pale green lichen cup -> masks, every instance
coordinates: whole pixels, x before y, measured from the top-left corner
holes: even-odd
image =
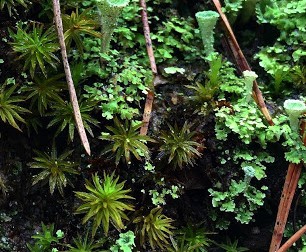
[[[202,12],[197,12],[195,16],[199,25],[200,30],[204,47],[206,55],[207,56],[214,52],[214,29],[217,21],[219,17],[218,13],[214,11],[200,11]]]
[[[244,181],[246,185],[247,186],[248,186],[251,180],[255,175],[255,169],[251,166],[247,166],[243,168],[243,170],[245,174]]]
[[[96,4],[99,11],[100,16],[100,20],[102,27],[102,32],[101,51],[104,53],[108,52],[111,39],[113,32],[117,25],[117,20],[121,13],[123,8],[128,5],[129,1],[130,0],[95,0]]]
[[[252,93],[253,83],[256,79],[258,76],[255,72],[247,70],[243,72],[243,74],[245,82],[246,98],[246,102],[249,102],[251,99]]]
[[[285,110],[289,116],[291,130],[295,132],[298,132],[299,128],[299,118],[302,113],[306,112],[306,107],[305,103],[299,100],[298,100],[289,99],[284,102],[284,106]]]

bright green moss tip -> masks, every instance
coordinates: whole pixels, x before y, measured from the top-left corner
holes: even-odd
[[[199,25],[200,31],[201,31],[202,39],[206,55],[209,56],[210,54],[214,52],[214,46],[213,48],[214,38],[214,33],[213,31],[217,21],[219,17],[218,13],[214,11],[204,11],[200,12],[197,12],[195,16]]]
[[[304,102],[299,100],[298,100],[289,99],[284,102],[284,106],[285,110],[289,116],[291,130],[295,132],[298,132],[299,126],[299,117],[302,113],[306,112],[306,106]]]

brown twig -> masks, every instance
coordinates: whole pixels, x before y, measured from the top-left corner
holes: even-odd
[[[279,249],[282,239],[287,220],[293,199],[300,175],[302,166],[302,163],[296,164],[291,163],[288,168],[287,174],[284,185],[281,198],[279,205],[278,210],[276,221],[274,229],[270,246],[269,252],[275,252]],[[306,124],[303,120],[301,127],[300,135],[303,136]],[[303,140],[304,145],[306,145],[306,136]]]
[[[57,30],[58,34],[59,43],[61,48],[61,51],[66,78],[72,106],[77,129],[82,143],[88,155],[90,155],[91,151],[90,152],[90,147],[85,130],[82,120],[77,98],[76,93],[73,82],[70,69],[67,55],[66,48],[64,40],[63,27],[61,15],[60,4],[59,0],[52,0],[53,6],[54,17]]]
[[[306,225],[304,225],[301,229],[294,234],[291,238],[287,240],[287,242],[283,244],[283,246],[276,252],[284,252],[288,250],[293,244],[295,242],[306,232]]]
[[[147,9],[145,0],[139,0],[139,3],[142,8],[141,14],[142,18],[143,28],[146,44],[147,52],[149,57],[151,69],[153,74],[154,74],[154,78],[158,75],[152,44],[152,43],[150,35],[150,28],[148,22]],[[153,84],[152,90],[148,91],[143,116],[143,120],[144,124],[141,128],[140,131],[140,135],[146,135],[148,130],[149,123],[151,115],[152,108],[154,97],[154,86]]]
[[[213,0],[215,6],[221,18],[222,24],[230,46],[237,64],[241,71],[242,72],[246,70],[251,70],[251,69],[242,51],[241,50],[233,32],[226,16],[222,11],[222,7],[219,1],[220,0]],[[270,125],[274,125],[274,124],[268,110],[266,106],[261,92],[258,86],[256,81],[254,81],[253,86],[253,96],[255,100],[266,119],[269,124]]]
[[[297,184],[301,171],[302,164],[290,164],[288,168],[287,174],[284,185],[279,206],[275,225],[269,252],[276,252],[280,246],[282,239],[287,220],[291,206],[291,205],[297,185]]]

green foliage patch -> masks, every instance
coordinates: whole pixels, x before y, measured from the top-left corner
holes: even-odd
[[[174,235],[171,229],[175,228],[171,225],[172,219],[165,216],[162,212],[163,208],[157,207],[150,211],[149,215],[145,216],[136,217],[133,221],[136,225],[136,229],[135,233],[140,236],[140,246],[144,246],[146,238],[149,242],[151,247],[154,249],[156,245],[163,249],[165,244],[169,244],[168,240],[170,235]]]
[[[208,235],[217,234],[213,232],[207,232],[207,231],[204,227],[203,228],[201,223],[194,225],[189,221],[188,221],[186,226],[184,226],[180,229],[175,232],[177,238],[179,242],[178,244],[181,244],[181,247],[179,251],[202,252],[208,251],[207,250],[207,249],[213,242],[213,240],[208,237]]]
[[[17,84],[14,85],[8,88],[7,87],[7,80],[0,88],[0,116],[1,120],[5,123],[7,122],[12,126],[20,131],[22,131],[21,130],[18,125],[17,126],[16,120],[21,122],[26,123],[24,119],[20,116],[26,113],[30,113],[30,111],[29,110],[18,105],[18,103],[22,102],[24,101],[24,97],[20,95],[13,95],[14,92],[18,86]]]
[[[144,158],[150,159],[149,150],[145,143],[150,142],[156,142],[148,136],[139,135],[139,130],[143,125],[143,123],[138,123],[136,124],[130,123],[130,125],[126,119],[125,124],[122,124],[116,117],[114,120],[114,127],[108,126],[107,125],[107,129],[111,131],[112,135],[108,133],[102,133],[102,136],[99,137],[100,139],[105,140],[112,141],[113,143],[107,146],[103,152],[106,153],[112,151],[115,156],[115,162],[117,166],[122,158],[127,164],[130,164],[131,156],[131,152],[136,159],[141,160],[141,156],[146,157]]]
[[[11,42],[12,48],[16,53],[21,54],[18,58],[19,60],[24,59],[24,70],[29,69],[31,77],[34,78],[34,74],[38,65],[45,76],[46,74],[45,63],[47,63],[56,69],[55,61],[59,62],[58,57],[54,53],[59,49],[59,45],[54,41],[57,37],[53,25],[44,32],[44,27],[45,26],[33,23],[33,27],[32,32],[28,32],[30,27],[28,24],[23,30],[21,22],[17,26],[17,31],[15,34],[10,28],[9,31],[10,35],[14,42]]]
[[[83,239],[79,232],[77,238],[73,238],[73,243],[74,241],[75,246],[73,246],[69,244],[66,246],[70,248],[69,251],[72,252],[92,252],[96,251],[103,252],[107,252],[107,250],[101,250],[102,245],[105,243],[105,239],[101,239],[97,242],[93,242],[95,241],[91,239],[89,242],[88,237],[89,232],[87,231],[85,236]],[[95,250],[98,249],[99,247],[99,250]]]
[[[269,188],[265,186],[261,186],[261,191],[252,186],[245,184],[243,180],[238,181],[232,180],[230,185],[228,191],[224,191],[224,192],[213,189],[212,188],[208,190],[212,198],[212,206],[217,207],[222,211],[236,214],[235,215],[235,219],[243,224],[247,224],[251,221],[254,214],[253,210],[254,211],[264,204],[265,193],[263,192]],[[244,199],[239,199],[241,195],[244,196]]]
[[[90,8],[89,8],[84,11],[80,14],[79,13],[78,9],[77,7],[76,12],[72,11],[71,15],[64,14],[62,15],[64,34],[65,43],[67,48],[68,53],[69,52],[71,45],[72,41],[74,41],[81,56],[85,55],[84,54],[84,46],[83,46],[81,34],[86,34],[95,37],[101,38],[102,34],[94,30],[95,28],[99,26],[99,23],[97,19],[90,19],[88,18],[89,14],[87,13],[92,9]]]
[[[46,226],[42,221],[42,232],[39,232],[35,235],[31,237],[37,240],[33,248],[28,242],[27,245],[28,249],[32,252],[49,252],[53,245],[58,244],[59,240],[63,238],[63,232],[59,230],[56,232],[56,236],[55,237],[54,230],[54,223],[51,224],[50,227]],[[54,251],[53,248],[52,251]]]
[[[168,164],[172,164],[174,170],[177,166],[182,169],[183,164],[193,165],[193,162],[196,158],[201,156],[201,155],[197,148],[202,146],[200,144],[194,141],[194,137],[196,132],[190,131],[188,125],[186,121],[181,129],[179,129],[176,123],[173,128],[169,123],[168,126],[170,130],[169,132],[162,132],[160,137],[162,141],[162,145],[161,145],[159,150],[166,153],[164,154],[169,157],[168,160]]]
[[[63,188],[68,184],[73,187],[73,185],[66,176],[66,173],[75,174],[79,173],[75,168],[79,164],[65,160],[73,153],[73,150],[67,151],[59,156],[57,155],[57,151],[54,143],[53,142],[52,150],[50,154],[46,152],[42,152],[37,150],[34,150],[37,156],[37,157],[32,158],[36,161],[28,163],[31,168],[44,169],[38,175],[34,176],[33,180],[32,185],[34,185],[40,181],[44,184],[49,183],[50,194],[53,194],[56,187],[64,198],[64,193]]]
[[[45,115],[45,112],[51,104],[57,103],[60,104],[64,104],[64,101],[59,94],[66,86],[66,82],[61,80],[64,75],[62,74],[55,75],[47,79],[45,76],[40,76],[36,74],[33,81],[26,86],[23,86],[20,91],[27,92],[27,99],[31,99],[30,107],[31,111],[37,102],[37,107],[39,112],[41,116]]]
[[[55,135],[56,136],[61,132],[67,127],[68,129],[68,137],[72,142],[74,139],[75,131],[76,127],[76,123],[74,117],[73,108],[71,102],[66,104],[62,103],[53,104],[52,107],[55,111],[48,113],[48,116],[53,116],[53,118],[48,124],[47,128],[51,127],[54,125],[59,124],[58,128]],[[97,103],[94,99],[88,99],[82,100],[82,97],[79,101],[79,106],[84,126],[86,130],[92,137],[94,136],[91,128],[91,124],[98,127],[99,121],[91,116],[89,112],[91,112],[94,108]]]
[[[18,5],[22,5],[23,7],[27,7],[26,3],[28,3],[28,1],[26,0],[1,0],[0,3],[0,11],[3,11],[4,7],[6,6],[6,7],[8,11],[10,16],[12,15],[12,9],[15,13],[16,11],[15,6]]]
[[[135,247],[135,243],[134,242],[135,236],[133,232],[131,231],[129,231],[125,233],[121,233],[119,236],[119,239],[116,240],[116,244],[111,247],[110,250],[110,251],[115,252],[132,252],[133,248]]]
[[[133,190],[124,188],[125,182],[119,182],[119,178],[105,173],[111,159],[100,157],[97,153],[101,148],[95,139],[89,139],[94,153],[91,158],[84,158],[78,147],[73,158],[81,155],[82,176],[75,180],[80,183],[82,177],[92,174],[92,181],[85,180],[86,192],[78,191],[74,195],[82,201],[75,212],[84,215],[82,222],[92,224],[92,238],[88,239],[88,233],[80,233],[67,245],[59,243],[62,236],[55,236],[53,223],[48,229],[43,223],[43,231],[32,238],[39,240],[33,245],[28,245],[30,252],[55,251],[64,245],[68,251],[93,252],[108,248],[114,252],[130,252],[135,250],[135,236],[139,236],[140,246],[146,250],[152,249],[175,252],[204,252],[216,245],[227,251],[247,251],[245,247],[238,247],[238,240],[217,244],[203,226],[189,223],[174,233],[173,220],[163,214],[160,207],[150,208],[161,205],[170,213],[174,204],[168,205],[167,198],[178,199],[185,182],[189,188],[189,177],[199,173],[209,183],[196,190],[208,190],[208,196],[213,200],[204,206],[208,209],[215,228],[226,229],[234,220],[241,224],[249,224],[269,194],[266,184],[267,170],[275,160],[284,154],[287,161],[294,163],[306,162],[306,149],[299,134],[299,120],[306,117],[299,114],[295,119],[295,130],[289,127],[290,119],[285,114],[281,103],[284,97],[304,101],[306,78],[305,56],[306,26],[306,0],[223,0],[224,9],[231,23],[235,23],[239,39],[249,35],[256,41],[247,48],[241,43],[243,51],[249,56],[256,51],[258,42],[264,44],[255,57],[263,69],[258,69],[252,60],[251,67],[257,71],[259,86],[263,91],[275,125],[270,127],[251,96],[252,78],[247,89],[246,81],[224,55],[212,52],[214,48],[209,47],[209,57],[204,56],[200,32],[197,28],[195,13],[204,7],[211,7],[210,3],[197,3],[191,7],[191,1],[147,0],[148,14],[152,40],[158,70],[163,76],[162,84],[156,82],[161,76],[153,76],[146,48],[138,0],[130,0],[130,4],[123,9],[113,4],[124,4],[129,1],[88,0],[84,1],[61,0],[64,35],[83,122],[87,132],[93,137],[93,126],[102,125],[100,139],[111,142],[102,152],[112,158],[120,174],[132,181],[131,189],[139,188],[133,194],[143,196],[134,204],[145,209],[152,209],[149,214],[137,215],[130,223],[128,213],[136,208],[127,201],[134,199],[130,194]],[[62,72],[54,72],[60,62],[60,53],[55,29],[52,23],[52,2],[40,1],[42,11],[38,15],[39,21],[35,20],[27,25],[18,22],[17,28],[8,29],[12,41],[8,43],[23,66],[23,71],[29,71],[32,82],[28,81],[25,73],[18,73],[0,88],[0,119],[21,131],[17,121],[27,124],[28,130],[32,126],[35,131],[45,123],[45,116],[51,117],[46,129],[57,126],[55,137],[63,136],[62,131],[68,132],[68,144],[73,145],[76,126],[73,115],[73,109],[68,97]],[[54,144],[50,152],[35,151],[36,155],[28,166],[42,170],[33,178],[33,183],[48,184],[51,195],[56,189],[64,196],[64,186],[71,184],[68,174],[79,174],[78,164],[68,161],[73,151],[67,151],[58,156]],[[154,92],[155,98],[151,123],[155,137],[160,140],[159,146],[148,148],[147,143],[156,141],[150,137],[139,135],[139,130],[144,124],[139,122],[145,97],[149,90]],[[7,9],[10,16],[17,5],[27,6],[28,0],[0,0],[0,11]],[[250,27],[244,26],[254,14],[256,3],[257,22],[270,32],[273,25],[279,32],[262,38],[261,30],[254,21]],[[0,178],[0,186],[3,192],[10,193],[10,187]],[[136,226],[135,235],[131,230],[120,234],[116,242],[114,237],[125,228]],[[169,129],[165,131],[158,131],[162,122],[166,122]],[[171,126],[166,120],[176,118],[182,120]],[[281,150],[274,157],[270,156],[275,145]],[[7,54],[0,61],[1,67],[8,63]],[[105,235],[112,234],[107,239],[97,230],[101,227]],[[114,119],[114,125],[104,127],[110,119]],[[204,36],[204,40],[212,43],[212,36]],[[303,175],[298,186],[303,187],[305,180]],[[20,106],[21,102],[29,106],[30,111]],[[253,72],[247,72],[254,80],[257,75]],[[28,19],[30,11],[19,17]],[[38,140],[32,134],[34,147]],[[0,43],[6,44],[8,40],[4,37]],[[99,178],[98,173],[104,171],[103,178]],[[216,48],[220,49],[221,45],[217,40]],[[193,167],[197,158],[199,167]],[[190,168],[190,174],[186,172],[183,168]],[[6,78],[5,73],[1,72],[1,77]],[[94,240],[95,234],[102,235]],[[195,111],[190,115],[185,111]],[[190,130],[194,125],[197,131]]]
[[[131,211],[135,211],[133,205],[122,202],[122,200],[127,199],[135,199],[127,194],[132,190],[129,189],[125,190],[123,189],[125,182],[118,183],[119,177],[114,180],[114,172],[111,176],[104,174],[104,178],[102,183],[97,174],[92,175],[93,185],[87,178],[85,186],[89,193],[81,192],[75,192],[76,196],[87,203],[80,206],[76,211],[77,214],[87,213],[83,219],[83,224],[93,217],[94,219],[92,231],[92,236],[94,236],[99,226],[102,224],[104,231],[105,235],[108,235],[110,221],[118,230],[125,229],[122,219],[129,220],[128,216],[123,212],[127,210]]]

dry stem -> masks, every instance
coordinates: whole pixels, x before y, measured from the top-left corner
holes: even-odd
[[[150,35],[150,28],[148,22],[147,12],[146,1],[144,0],[139,0],[139,3],[142,8],[141,14],[142,18],[143,28],[146,44],[147,52],[149,57],[151,69],[153,74],[154,74],[154,78],[158,75],[152,44],[152,43]],[[143,114],[143,118],[142,122],[145,124],[141,127],[140,131],[140,135],[146,135],[148,130],[148,127],[151,115],[152,108],[154,97],[154,90],[150,90],[147,95],[144,112]],[[151,88],[154,89],[154,86]]]
[[[57,30],[58,34],[59,43],[61,48],[61,51],[66,78],[72,106],[77,129],[82,143],[88,155],[90,155],[91,151],[90,152],[90,147],[85,130],[82,120],[77,98],[76,93],[73,82],[69,65],[66,49],[64,38],[63,29],[63,27],[61,15],[60,4],[59,0],[52,0],[53,6],[54,17]]]
[[[220,0],[213,0],[215,6],[220,16],[222,21],[222,25],[225,31],[230,46],[237,64],[241,71],[242,72],[246,70],[250,70],[251,72],[251,69],[248,63],[243,54],[233,32],[225,14],[222,12],[221,5],[219,1]],[[260,109],[265,117],[269,124],[270,125],[274,125],[274,124],[268,110],[266,106],[261,92],[258,86],[256,81],[254,81],[253,86],[253,96]]]
[[[287,241],[277,252],[284,252],[288,250],[293,244],[295,242],[306,232],[306,225],[305,225],[298,231],[289,239]]]
[[[282,239],[287,220],[291,206],[300,175],[302,166],[302,163],[296,164],[291,163],[288,168],[287,175],[285,181],[283,190],[281,198],[279,205],[278,212],[274,229],[270,246],[269,252],[275,252],[279,249]],[[300,135],[303,136],[306,124],[303,120],[301,127]],[[303,140],[304,145],[306,145],[306,135]]]

